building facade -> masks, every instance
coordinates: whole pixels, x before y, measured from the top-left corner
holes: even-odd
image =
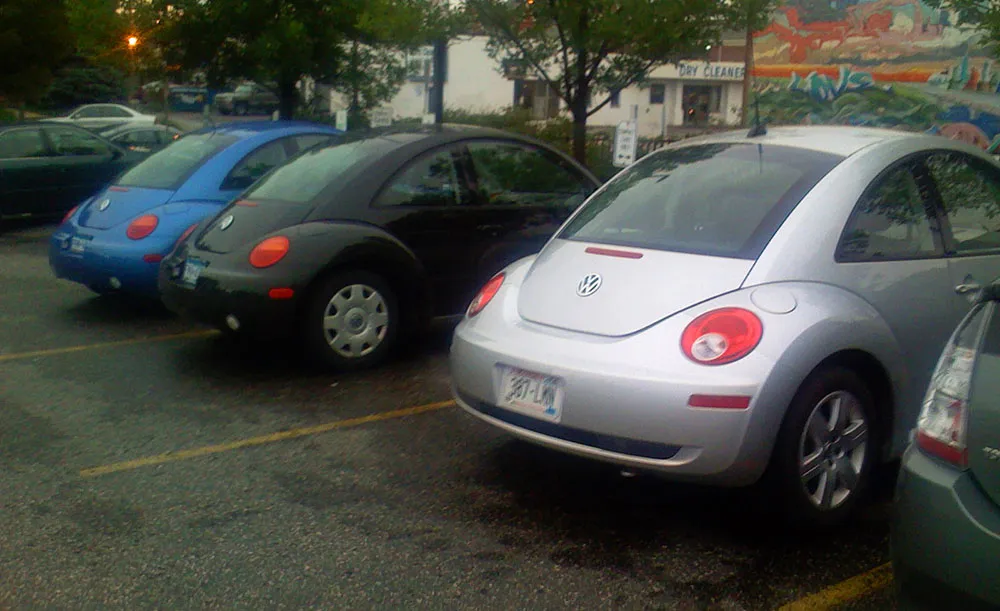
[[[742,48],[723,46],[707,52],[704,58],[656,67],[646,83],[621,90],[588,120],[590,126],[613,126],[633,118],[637,121],[640,137],[668,136],[672,127],[697,127],[738,124],[741,118],[744,63],[733,59],[742,57]],[[530,109],[535,118],[542,120],[570,114],[558,94],[531,74],[504,74],[499,65],[486,52],[487,36],[472,36],[453,41],[449,46],[444,94],[446,108],[475,112],[497,111],[514,106]],[[408,55],[406,62],[408,69],[407,81],[389,104],[396,119],[420,117],[429,112],[432,65],[431,53],[429,47]],[[594,105],[604,102],[605,94],[594,98]]]

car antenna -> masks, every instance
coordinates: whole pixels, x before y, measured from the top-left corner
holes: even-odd
[[[760,137],[767,134],[766,124],[761,122],[759,106],[759,94],[756,94],[754,100],[754,117],[752,126],[747,135],[748,138]]]

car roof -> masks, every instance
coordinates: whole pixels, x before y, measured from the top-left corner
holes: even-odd
[[[407,147],[413,146],[424,149],[428,149],[466,139],[485,138],[499,138],[521,142],[551,149],[552,146],[525,135],[487,127],[453,124],[440,124],[436,125],[428,125],[379,128],[347,133],[337,144],[343,144],[366,140],[379,142],[379,156]]]
[[[933,140],[939,136],[907,131],[867,127],[841,126],[778,126],[768,127],[765,135],[751,137],[748,130],[732,131],[684,140],[680,145],[725,142],[754,143],[786,146],[806,149],[848,157],[869,146],[904,140],[916,140],[920,139]]]
[[[320,128],[334,132],[338,131],[331,126],[315,122],[285,120],[287,121],[257,121],[220,123],[215,125],[204,127],[187,133],[190,134],[205,134],[209,133],[228,134],[243,137],[252,134],[263,133],[269,131],[293,128]]]

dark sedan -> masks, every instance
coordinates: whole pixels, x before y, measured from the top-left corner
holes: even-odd
[[[0,127],[0,219],[27,217],[59,217],[81,202],[94,194],[115,177],[143,157],[122,148],[84,129],[75,126],[41,122],[14,124]]]
[[[333,146],[313,150],[274,170],[215,217],[202,223],[161,265],[159,281],[163,301],[171,310],[230,331],[260,335],[297,334],[320,362],[337,369],[351,369],[374,365],[387,357],[398,339],[421,329],[429,319],[460,314],[486,280],[509,263],[538,251],[562,222],[600,183],[583,166],[543,143],[495,130],[450,125],[362,136]]]

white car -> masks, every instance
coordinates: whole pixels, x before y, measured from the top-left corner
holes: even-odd
[[[91,104],[79,107],[66,116],[46,119],[53,122],[70,123],[89,129],[99,129],[122,124],[154,124],[156,116],[140,113],[126,106],[117,104]]]

